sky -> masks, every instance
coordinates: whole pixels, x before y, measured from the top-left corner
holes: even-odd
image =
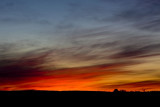
[[[39,90],[62,91],[110,91],[117,89],[132,91],[141,91],[145,90],[154,91],[160,91],[160,21],[160,4],[159,0],[1,0],[0,3],[0,77],[0,90],[5,90],[9,91],[18,90]]]

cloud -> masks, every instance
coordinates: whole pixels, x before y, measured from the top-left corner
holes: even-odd
[[[9,8],[15,6],[15,3],[11,1],[11,2],[6,0],[2,0],[0,6],[0,10],[7,8]],[[7,2],[6,3],[6,1],[7,1]]]
[[[46,25],[52,25],[52,22],[49,21],[45,19],[32,18],[34,17],[31,18],[27,17],[29,18],[25,17],[24,18],[20,17],[22,18],[14,17],[2,17],[4,18],[0,18],[0,22],[3,24],[22,24],[20,25],[29,24],[33,24]]]
[[[160,48],[159,37],[154,33],[158,32],[159,24],[159,4],[157,0],[150,1],[146,0],[141,0],[142,4],[137,0],[132,1],[133,5],[129,0],[124,0],[123,2],[116,0],[100,0],[102,1],[93,3],[89,2],[85,2],[85,4],[73,3],[69,4],[69,8],[63,18],[57,21],[55,27],[50,27],[41,30],[39,35],[43,35],[44,39],[39,42],[38,38],[34,38],[36,42],[28,42],[26,43],[23,41],[15,43],[0,43],[0,79],[2,87],[1,89],[11,90],[22,89],[47,89],[64,90],[75,89],[84,90],[85,88],[88,90],[99,90],[91,86],[101,81],[106,76],[105,83],[110,77],[131,72],[131,71],[124,70],[128,67],[132,67],[141,63],[145,64],[146,59],[152,59],[155,55],[157,58],[160,54]],[[0,22],[5,25],[11,24],[15,25],[20,24],[31,24],[48,25],[52,24],[49,19],[41,18],[42,14],[39,15],[34,9],[24,9],[23,5],[2,3],[0,6],[5,7],[4,12],[5,14],[7,10],[15,9],[14,11],[18,16],[19,17],[5,15],[0,17]],[[125,86],[132,86],[139,87],[134,84],[139,84],[145,87],[145,82],[140,83],[123,84]],[[158,83],[150,82],[146,81],[146,85],[153,84],[158,85]],[[32,31],[28,34],[28,30],[26,35],[37,35]],[[20,13],[23,11],[15,11],[17,8],[24,11],[24,14]],[[60,40],[54,39],[60,35]],[[45,41],[47,45],[43,45],[43,40]],[[135,71],[135,75],[137,75],[139,71]],[[128,2],[129,6],[124,7]],[[48,33],[52,37],[47,37]],[[47,27],[45,25],[41,28]],[[152,61],[153,65],[155,60]],[[114,84],[110,83],[113,87]],[[58,44],[54,43],[58,41]],[[12,13],[10,12],[6,14]]]
[[[10,24],[15,24],[13,25],[21,24],[19,25],[31,24],[48,25],[52,25],[52,22],[47,19],[41,17],[43,16],[34,8],[32,8],[33,4],[31,1],[17,0],[12,1],[10,0],[2,0],[0,6],[0,11],[3,15],[4,16],[0,16],[0,22],[5,25]]]
[[[126,72],[114,70],[114,69],[121,68],[121,67],[127,65],[125,64],[111,64],[109,65],[99,65],[87,67],[72,68],[64,69],[60,69],[49,71],[38,71],[37,69],[27,70],[26,72],[22,70],[19,72],[6,72],[9,76],[3,75],[0,79],[0,80],[4,81],[1,84],[1,90],[24,90],[28,89],[41,90],[84,90],[88,90],[92,89],[93,90],[98,90],[93,88],[90,85],[95,82],[101,79],[101,76],[112,76],[125,73]]]
[[[148,90],[152,90],[157,91],[155,90],[160,88],[159,85],[160,87],[160,81],[156,80],[150,80],[148,81],[142,81],[136,82],[126,83],[122,84],[124,83],[115,85],[106,86],[106,88],[110,88],[115,89],[115,88],[120,89],[135,90],[143,91],[144,89]]]
[[[132,27],[133,27],[139,30],[143,30],[153,32],[159,32],[158,30],[160,26],[159,21],[160,14],[159,10],[160,5],[158,0],[144,0],[138,1],[139,0],[135,1],[134,5],[129,8],[125,8],[127,9],[121,11],[116,14],[118,15],[113,16],[114,21],[125,21],[126,23],[130,23]]]
[[[130,58],[143,57],[141,56],[146,57],[144,56],[148,57],[151,57],[157,55],[155,56],[159,55],[160,51],[159,48],[160,50],[160,44],[153,44],[155,43],[147,44],[139,45],[135,43],[134,45],[129,45],[122,47],[123,48],[119,51],[121,52],[119,52],[112,56],[114,57],[111,58]]]
[[[130,58],[134,58],[144,56],[151,56],[158,55],[160,52],[160,48],[159,39],[155,36],[150,36],[147,34],[139,32],[130,33],[130,31],[128,30],[124,31],[120,29],[112,27],[113,26],[109,26],[105,27],[101,27],[96,29],[86,30],[80,33],[77,33],[80,35],[74,36],[71,39],[72,43],[75,45],[77,45],[86,48],[91,51],[94,50],[94,54],[98,56],[102,56],[101,52],[107,52],[105,55],[105,57],[110,56],[110,58],[116,59],[121,58],[121,59]],[[95,51],[100,50],[97,52]]]
[[[154,32],[157,31],[155,32],[159,32],[160,24],[160,20],[159,19],[160,17],[158,16],[152,19],[150,19],[146,21],[143,23],[138,24],[141,25],[136,28],[139,28],[141,30],[146,30]]]
[[[72,65],[73,64],[78,61],[78,64],[87,61],[92,60],[96,60],[96,56],[90,54],[86,54],[87,48],[86,50],[82,49],[82,50],[77,47],[67,48],[57,49],[59,48],[52,48],[50,47],[46,48],[38,47],[36,43],[28,42],[25,44],[23,41],[23,46],[20,42],[18,43],[13,43],[9,44],[5,43],[0,45],[1,52],[0,55],[4,57],[0,57],[0,79],[2,82],[0,83],[2,87],[1,89],[7,89],[9,90],[15,87],[20,87],[19,85],[31,84],[35,82],[41,82],[41,80],[52,80],[52,78],[56,78],[52,81],[57,87],[59,81],[72,81],[74,85],[75,84],[73,81],[81,82],[85,83],[85,80],[91,81],[93,78],[93,80],[103,75],[115,75],[123,72],[119,71],[113,70],[115,68],[119,69],[122,66],[128,66],[128,64],[124,63],[113,63],[101,65],[93,64],[86,65],[88,64],[80,65],[79,68],[75,66],[74,69]],[[58,65],[63,65],[64,62],[69,60],[71,62],[67,63],[67,66],[58,67]],[[67,83],[69,88],[71,84],[69,84],[71,82],[65,82]],[[45,84],[46,88],[49,86]],[[31,49],[27,49],[31,47],[33,48]],[[54,81],[58,81],[55,84]],[[51,82],[47,83],[51,85]],[[71,65],[72,67],[70,67],[70,63]],[[87,67],[84,66],[89,66]],[[78,90],[78,85],[77,88]]]
[[[2,56],[6,56],[1,58],[0,59],[0,78],[5,80],[6,79],[10,81],[12,81],[18,79],[22,79],[27,77],[38,76],[42,74],[41,68],[42,70],[42,65],[45,61],[45,59],[48,55],[52,53],[52,50],[49,50],[45,48],[37,49],[29,51],[24,54],[23,52],[21,53],[14,53],[13,55],[12,49],[16,48],[13,46],[15,45],[7,45],[9,46],[2,45],[1,48],[3,53],[0,54]],[[23,46],[20,48],[19,46],[20,50]],[[18,46],[17,44],[16,46]]]

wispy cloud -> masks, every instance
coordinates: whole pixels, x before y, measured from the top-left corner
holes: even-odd
[[[143,88],[149,88],[153,89],[152,85],[155,89],[159,89],[159,74],[158,70],[160,69],[158,66],[160,53],[160,46],[159,29],[160,25],[159,20],[160,14],[159,9],[160,5],[158,0],[110,0],[89,0],[85,2],[78,0],[76,2],[71,0],[62,2],[46,0],[47,1],[17,0],[13,1],[9,0],[2,0],[0,6],[0,11],[2,15],[0,17],[1,26],[0,55],[0,80],[1,90],[37,89],[52,90],[102,90],[114,88],[138,89]],[[132,82],[130,79],[131,77],[136,77]],[[147,70],[155,69],[150,72],[148,74]]]
[[[112,76],[125,73],[126,72],[113,70],[115,69],[125,65],[126,64],[111,64],[109,65],[100,65],[87,67],[75,68],[64,69],[60,69],[49,71],[42,71],[36,68],[28,69],[15,69],[16,71],[5,72],[5,74],[0,77],[0,78],[3,82],[1,84],[1,90],[6,89],[6,85],[9,89],[21,90],[22,89],[36,89],[36,90],[49,88],[50,86],[49,90],[71,90],[75,89],[78,90],[82,89],[84,90],[88,90],[91,84],[101,79],[101,76]],[[92,88],[92,90],[98,90],[93,88]],[[18,66],[13,66],[16,67]],[[10,89],[9,87],[10,85]]]
[[[153,90],[154,91],[159,90],[160,86],[159,88],[160,82],[159,80],[152,80],[150,81],[145,81],[135,82],[120,84],[116,85],[106,86],[107,89],[108,87],[114,89],[115,88],[122,89],[135,90],[140,91],[149,90]]]

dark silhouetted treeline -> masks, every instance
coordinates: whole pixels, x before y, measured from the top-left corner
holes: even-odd
[[[89,97],[87,96],[91,97],[98,96],[102,97],[115,96],[160,96],[160,91],[152,91],[144,92],[134,91],[128,92],[124,90],[119,90],[121,91],[115,90],[112,92],[107,92],[91,91],[39,91],[31,90],[27,90],[25,91],[0,91],[0,96],[81,96],[86,97],[84,96]]]

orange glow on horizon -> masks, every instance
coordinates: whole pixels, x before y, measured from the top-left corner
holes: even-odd
[[[41,76],[32,77],[24,78],[20,81],[13,81],[15,82],[10,81],[6,84],[4,83],[3,85],[1,82],[1,88],[0,90],[6,90],[10,91],[15,90],[37,90],[64,91],[112,91],[117,88],[123,90],[133,91],[137,90],[140,91],[144,88],[150,90],[159,90],[160,88],[160,82],[148,81],[149,82],[137,82],[125,84],[121,84],[115,85],[113,82],[107,83],[110,78],[111,80],[114,76],[121,75],[122,75],[126,73],[125,71],[118,71],[116,70],[123,66],[124,65],[117,64],[117,65],[106,66],[104,65],[93,66],[89,67],[77,68],[63,69],[51,71],[46,71],[41,74]],[[105,82],[105,80],[107,84],[103,83],[102,85],[100,81]]]

